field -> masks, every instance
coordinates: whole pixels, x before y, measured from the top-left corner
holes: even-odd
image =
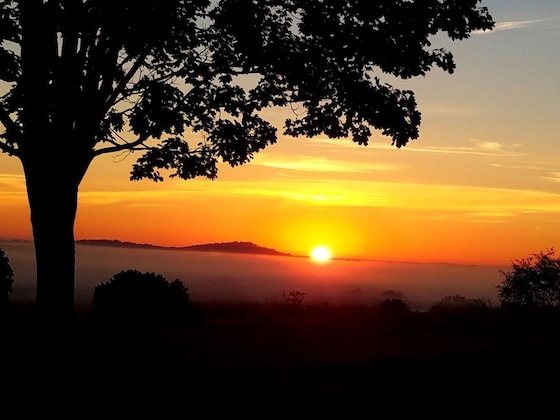
[[[115,398],[121,401],[127,395],[136,399],[161,397],[190,405],[209,397],[218,401],[224,398],[243,401],[249,398],[285,405],[294,400],[374,404],[414,397],[444,401],[497,401],[499,394],[527,405],[535,394],[545,401],[544,395],[556,389],[550,381],[557,380],[560,369],[558,358],[560,314],[556,312],[507,311],[496,309],[474,311],[385,313],[369,306],[303,307],[296,310],[288,305],[208,303],[196,307],[198,321],[188,326],[162,328],[114,327],[99,325],[84,313],[69,330],[60,331],[38,326],[28,309],[18,308],[8,320],[5,330],[6,370],[5,381],[16,395],[47,395],[51,392],[65,398],[91,398],[88,404],[98,404]]]

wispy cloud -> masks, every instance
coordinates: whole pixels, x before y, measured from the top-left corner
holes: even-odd
[[[485,141],[475,141],[477,142],[476,146],[478,150],[481,150],[491,152],[499,152],[503,150],[503,145],[497,142]]]
[[[177,183],[174,190],[118,191],[83,191],[80,196],[80,203],[84,209],[91,206],[101,206],[114,211],[125,211],[132,208],[136,211],[140,207],[175,207],[179,205],[186,209],[192,206],[222,206],[225,200],[234,199],[239,203],[245,203],[249,206],[257,202],[275,203],[279,205],[292,205],[333,207],[370,207],[428,211],[433,215],[462,217],[467,221],[482,223],[512,222],[519,216],[533,212],[541,214],[560,214],[558,193],[516,189],[492,188],[451,184],[447,185],[435,185],[404,182],[365,181],[338,179],[323,179],[307,182],[300,180],[282,180],[262,182],[259,178],[245,181],[233,181],[221,182],[192,180],[187,183]],[[23,200],[26,196],[22,193],[19,197]]]
[[[177,190],[147,190],[145,191],[84,191],[80,193],[80,204],[97,205],[107,205],[119,203],[125,203],[130,206],[149,207],[161,207],[163,201],[175,199],[184,192]]]
[[[17,189],[18,190],[25,190],[25,179],[23,175],[9,174],[0,174],[0,188],[7,188],[11,190]]]
[[[509,218],[514,217],[518,215],[518,213],[509,211],[508,212],[500,211],[483,211],[479,212],[473,212],[469,214],[474,217],[485,218]]]
[[[450,154],[486,155],[489,156],[516,156],[518,155],[510,151],[511,147],[517,147],[513,145],[506,145],[497,142],[475,139],[469,139],[470,145],[466,146],[457,146],[415,147],[415,144],[407,148],[412,151],[419,152],[433,153]]]
[[[491,163],[490,166],[498,168],[508,169],[534,171],[541,171],[543,170],[543,166],[533,165],[524,164],[520,165],[511,164]]]
[[[25,179],[23,175],[9,174],[0,174],[0,199],[3,203],[12,202],[25,202],[27,199],[25,184]]]
[[[363,163],[312,157],[304,156],[285,158],[261,155],[255,158],[253,164],[273,168],[287,170],[311,172],[346,173],[369,173],[375,171],[394,171],[400,168],[396,165],[373,163]]]
[[[481,30],[477,31],[472,32],[478,34],[488,34],[494,32],[510,30],[521,29],[530,27],[535,25],[544,21],[544,19],[539,19],[537,20],[511,21],[505,22],[498,22],[492,31],[483,31]]]
[[[551,173],[549,177],[547,177],[545,178],[553,181],[558,182],[560,183],[560,172],[553,172],[555,173]]]
[[[419,152],[428,153],[451,154],[484,155],[495,156],[518,156],[518,154],[512,152],[511,149],[519,147],[519,144],[508,145],[493,141],[474,139],[469,139],[469,145],[457,146],[420,146],[420,143],[413,141],[409,142],[407,146],[401,149],[407,152]],[[355,148],[360,147],[356,144],[349,140],[348,141],[325,139],[317,139],[316,143],[338,148],[347,148],[351,147]],[[365,149],[382,149],[387,150],[397,148],[389,143],[380,143],[372,141]],[[398,170],[398,167],[383,165],[375,165],[377,169],[370,167],[367,172],[375,170]],[[347,172],[349,168],[341,168],[341,171]],[[354,166],[354,162],[350,165]]]

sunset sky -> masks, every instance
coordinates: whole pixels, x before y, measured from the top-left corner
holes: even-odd
[[[247,241],[293,254],[308,254],[314,245],[326,245],[334,256],[426,262],[445,262],[501,265],[551,247],[560,248],[560,0],[484,0],[498,26],[491,32],[475,34],[468,40],[453,42],[443,38],[434,38],[434,46],[444,46],[453,52],[458,67],[452,76],[436,69],[423,78],[405,81],[384,77],[396,87],[414,90],[422,116],[419,138],[400,150],[391,146],[389,139],[376,133],[367,148],[345,140],[312,139],[280,137],[279,142],[258,154],[252,163],[234,169],[222,164],[218,179],[173,180],[131,182],[128,174],[137,156],[104,156],[96,159],[82,183],[75,231],[76,239],[102,238],[170,246],[181,246],[213,242]],[[32,239],[29,212],[20,160],[2,154],[0,158],[0,238]],[[283,110],[268,111],[280,130],[283,119],[291,115]]]

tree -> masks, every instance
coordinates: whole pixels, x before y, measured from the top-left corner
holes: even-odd
[[[215,179],[218,160],[234,166],[249,162],[255,153],[277,141],[277,129],[260,115],[266,107],[293,108],[294,116],[285,120],[284,135],[312,137],[323,133],[331,138],[350,138],[360,145],[367,145],[374,129],[389,137],[397,148],[417,138],[421,117],[412,91],[396,89],[380,80],[383,73],[405,78],[424,75],[435,66],[453,74],[455,66],[451,52],[431,46],[430,38],[440,32],[454,40],[467,39],[474,30],[492,30],[494,23],[487,9],[478,5],[480,0],[424,0],[420,1],[370,0],[156,0],[142,3],[134,0],[0,0],[0,78],[9,88],[0,100],[0,150],[21,160],[26,182],[37,268],[36,309],[45,316],[63,319],[74,315],[75,256],[74,229],[79,185],[91,162],[100,155],[119,152],[135,153],[139,157],[131,169],[130,180],[148,179],[162,182],[164,175],[186,179],[200,176]]]
[[[555,257],[555,252],[552,247],[543,252],[531,254],[527,257],[519,260],[514,260],[511,264],[511,270],[507,271],[501,270],[500,271],[504,278],[503,282],[497,286],[500,305],[504,307],[520,306],[527,307],[556,307],[560,305],[560,258]]]
[[[382,301],[378,308],[384,313],[409,313],[410,309],[408,305],[404,300],[396,298],[389,298]]]
[[[181,325],[190,322],[194,319],[193,303],[190,299],[190,292],[183,282],[178,279],[170,282],[162,275],[151,272],[143,273],[137,270],[124,270],[114,275],[108,282],[97,285],[94,290],[93,303],[93,314],[96,320],[107,321],[114,325],[159,326]]]
[[[0,298],[0,307],[5,308],[10,300],[10,295],[13,291],[14,273],[9,261],[9,259],[4,250],[0,247],[0,290],[2,295]]]

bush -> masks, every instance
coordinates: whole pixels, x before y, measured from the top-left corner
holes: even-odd
[[[560,259],[555,257],[555,253],[553,247],[544,252],[532,254],[528,257],[520,260],[515,260],[511,265],[511,271],[499,270],[504,278],[503,282],[497,286],[500,305],[503,307],[558,307],[560,304]]]
[[[283,297],[286,303],[287,304],[291,306],[301,307],[303,304],[303,300],[307,293],[295,290],[291,290],[288,294],[284,293],[283,292]]]
[[[408,305],[404,300],[395,298],[391,298],[383,300],[379,306],[380,311],[384,313],[407,313],[411,311]]]
[[[464,311],[483,310],[489,309],[491,307],[491,303],[487,300],[478,298],[474,299],[467,299],[466,297],[459,295],[453,295],[451,296],[446,296],[439,301],[431,305],[429,311],[432,312]]]
[[[1,294],[0,301],[0,307],[6,307],[10,300],[10,296],[13,291],[14,273],[9,261],[9,259],[2,248],[0,248],[0,290]]]
[[[304,310],[303,301],[307,293],[296,290],[292,290],[286,294],[285,291],[282,295],[286,304],[284,308],[288,313],[297,314],[301,314]]]
[[[93,303],[93,314],[96,319],[120,324],[151,325],[180,325],[192,322],[194,315],[193,306],[188,288],[178,279],[170,283],[161,275],[150,272],[143,273],[136,270],[126,270],[115,274],[108,282],[100,284],[94,288]]]

